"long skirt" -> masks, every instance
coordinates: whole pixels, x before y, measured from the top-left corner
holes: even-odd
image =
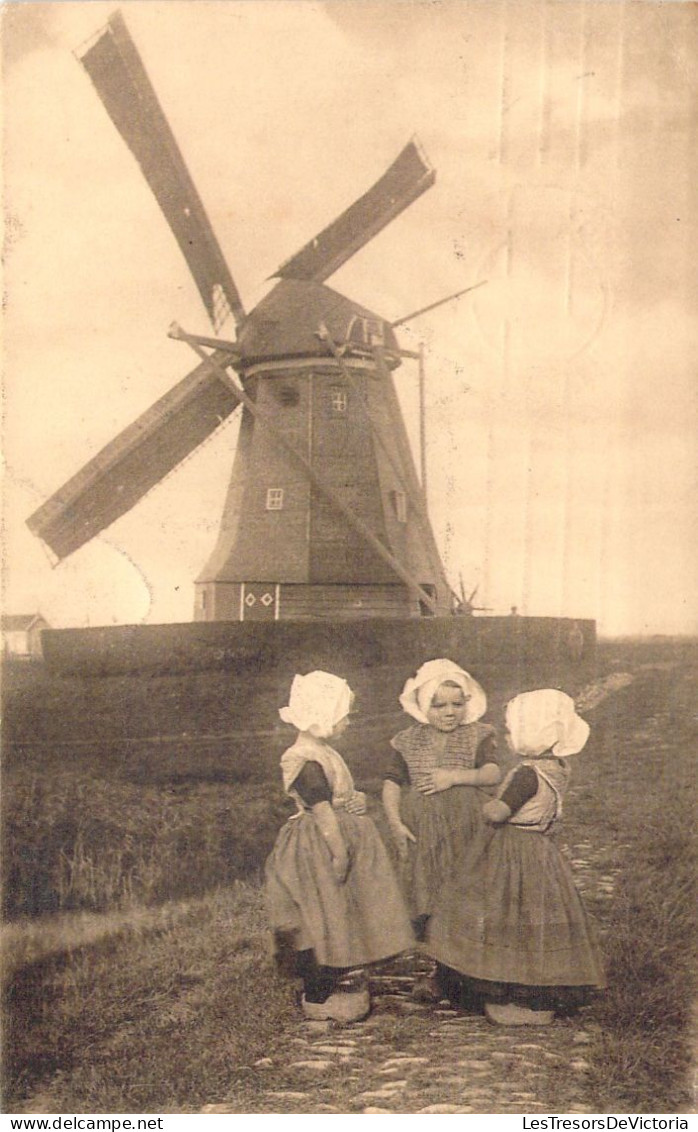
[[[337,811],[339,827],[348,849],[350,864],[346,880],[340,884],[334,877],[329,849],[311,813],[304,813],[289,820],[280,831],[265,868],[265,893],[268,915],[272,928],[293,932],[295,945],[300,952],[312,948],[318,965],[336,968],[348,968],[382,960],[414,947],[414,938],[406,907],[384,845],[370,816]]]
[[[433,912],[443,886],[451,878],[456,858],[462,854],[477,833],[484,828],[482,805],[490,796],[477,788],[469,786],[457,786],[433,795],[424,795],[412,787],[402,789],[401,814],[403,822],[415,834],[416,842],[408,844],[408,858],[400,870],[411,914],[415,919],[428,916]]]
[[[473,980],[530,987],[603,987],[605,983],[602,961],[593,926],[576,889],[570,867],[551,836],[509,825],[484,828],[458,861],[456,875],[441,890],[437,909],[428,923],[426,949],[436,960]]]

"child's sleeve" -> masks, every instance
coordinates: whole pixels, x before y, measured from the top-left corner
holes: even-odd
[[[395,782],[399,786],[406,786],[410,784],[410,777],[407,765],[401,754],[394,749],[391,753],[391,760],[387,769],[383,776],[384,780]]]
[[[535,795],[538,789],[538,778],[534,769],[529,766],[520,766],[514,772],[499,799],[507,805],[511,811],[512,816],[531,798]]]
[[[493,763],[498,764],[497,745],[496,735],[493,730],[480,741],[476,751],[475,768],[479,769],[483,766],[489,763]]]
[[[315,761],[307,760],[291,786],[301,799],[304,805],[310,808],[319,803],[325,801],[332,802],[332,792],[326,776],[320,764]]]

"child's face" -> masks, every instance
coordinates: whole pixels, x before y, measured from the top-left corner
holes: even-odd
[[[430,706],[426,713],[429,724],[442,732],[452,732],[464,722],[469,696],[468,698],[460,687],[442,684],[435,693]]]

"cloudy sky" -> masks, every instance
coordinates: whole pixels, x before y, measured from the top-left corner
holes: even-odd
[[[364,0],[130,1],[122,9],[213,224],[248,310],[265,294],[269,273],[372,184],[415,132],[438,173],[435,186],[327,282],[390,321],[482,279],[484,287],[411,323],[400,331],[404,347],[427,349],[428,494],[435,532],[452,584],[463,583],[494,611],[597,618],[602,633],[698,632],[698,568],[696,320],[696,120],[698,5],[680,3]],[[194,579],[214,543],[236,439],[235,418],[105,534],[55,568],[25,525],[26,517],[89,458],[193,366],[186,347],[165,337],[170,321],[207,334],[206,317],[179,251],[137,168],[73,53],[104,24],[114,4],[63,2],[3,5],[5,225],[4,607],[11,612],[41,610],[54,626],[190,620]],[[396,377],[410,434],[417,439],[417,375],[405,364]]]

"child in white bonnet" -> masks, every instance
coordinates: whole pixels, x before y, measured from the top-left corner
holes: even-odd
[[[506,1025],[543,1025],[551,1022],[556,1011],[566,1011],[584,1003],[594,991],[604,986],[603,968],[594,929],[575,886],[571,869],[552,836],[559,822],[570,775],[569,759],[585,747],[590,726],[576,713],[573,700],[560,690],[543,689],[518,695],[506,705],[507,742],[522,761],[506,776],[496,798],[485,803],[482,813],[489,825],[464,849],[450,883],[441,890],[438,905],[428,925],[425,948],[432,957],[463,975],[471,992],[481,994],[489,1021]]]
[[[442,885],[449,880],[457,854],[483,824],[482,805],[488,794],[482,791],[500,782],[494,727],[480,722],[487,709],[486,694],[478,682],[455,662],[444,658],[426,662],[406,683],[399,699],[404,711],[416,722],[392,738],[393,755],[383,784],[383,801],[390,832],[404,867],[413,924],[418,939],[423,939],[425,928]],[[448,974],[435,969],[430,976],[416,982],[414,996],[423,999],[437,999],[447,992]]]
[[[268,912],[280,957],[286,956],[286,969],[303,979],[302,1009],[306,1018],[351,1021],[367,1015],[370,1005],[364,967],[409,949],[414,942],[408,915],[383,843],[366,810],[365,796],[356,790],[350,770],[330,742],[339,739],[347,726],[354,695],[345,680],[332,674],[318,671],[294,678],[288,705],[280,710],[281,718],[298,729],[296,740],[280,759],[284,790],[296,803],[296,813],[284,824],[265,866],[265,891]]]

